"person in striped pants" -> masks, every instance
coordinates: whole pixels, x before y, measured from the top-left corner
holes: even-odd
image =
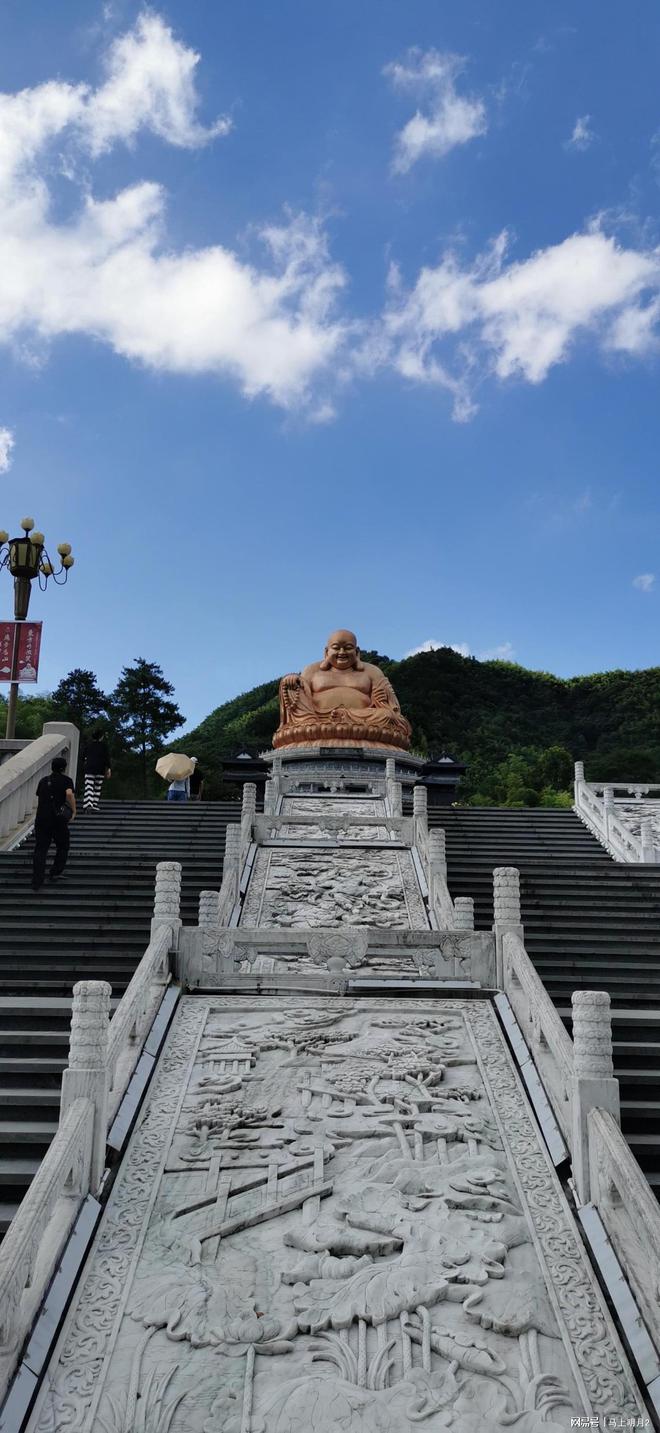
[[[110,760],[107,742],[100,728],[94,730],[84,752],[84,784],[83,811],[98,811],[101,792],[104,778],[111,776]]]

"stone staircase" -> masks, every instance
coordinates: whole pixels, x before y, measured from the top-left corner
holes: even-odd
[[[240,805],[233,803],[106,802],[97,813],[82,813],[71,828],[71,852],[64,880],[35,894],[31,890],[31,841],[14,853],[0,853],[0,1080],[4,1104],[0,1114],[0,1235],[6,1229],[57,1128],[60,1080],[67,1059],[72,988],[77,979],[107,979],[112,984],[114,1004],[120,998],[149,942],[156,862],[177,859],[183,866],[182,913],[185,923],[196,923],[199,890],[220,888],[226,825],[240,815]]]
[[[119,999],[148,943],[156,862],[169,858],[183,864],[182,912],[185,923],[196,923],[199,890],[219,888],[226,825],[241,814],[238,803],[107,802],[97,814],[82,814],[72,829],[72,849],[65,881],[33,896],[30,883],[31,845],[0,857],[0,1076],[5,1097],[0,1122],[0,1234],[6,1227],[56,1129],[60,1080],[67,1056],[71,989],[77,979],[108,978]],[[446,829],[449,881],[452,896],[473,895],[477,928],[488,928],[492,921],[492,869],[499,864],[519,867],[527,950],[570,1029],[570,993],[577,988],[609,989],[614,1009],[615,1069],[621,1084],[623,1129],[652,1186],[660,1193],[660,868],[617,865],[571,812],[547,809],[439,808],[429,810],[429,823]]]
[[[449,886],[452,896],[471,895],[475,900],[475,925],[486,929],[492,924],[492,869],[499,865],[515,865],[521,871],[521,901],[527,951],[570,1031],[570,996],[575,989],[607,989],[612,999],[615,1073],[620,1081],[623,1132],[649,1181],[660,1197],[660,867],[616,864],[572,812],[548,809],[449,808],[429,810],[429,826],[443,826],[446,832]]]

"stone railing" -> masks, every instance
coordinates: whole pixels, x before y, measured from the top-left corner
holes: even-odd
[[[352,817],[346,814],[334,815],[330,810],[321,814],[310,815],[297,811],[293,814],[283,815],[273,815],[259,814],[255,816],[253,830],[256,841],[261,843],[281,834],[288,826],[305,827],[321,827],[329,833],[345,831],[349,833],[351,824],[367,829],[387,828],[391,838],[400,840],[407,845],[412,845],[413,825],[411,817],[385,815]],[[365,840],[361,835],[358,839]]]
[[[120,1104],[138,1059],[147,1034],[152,1024],[170,978],[169,955],[173,947],[169,926],[163,925],[153,936],[110,1022],[108,1046],[108,1063],[110,1086],[108,1098],[108,1122],[112,1121]]]
[[[519,934],[506,931],[502,936],[501,947],[502,974],[498,983],[507,996],[544,1085],[561,1131],[569,1144],[572,1136],[571,1095],[573,1072],[573,1047],[572,1042],[555,1007],[529,958]]]
[[[439,929],[465,929],[466,914],[464,909],[456,926],[456,911],[447,884],[446,840],[444,828],[439,827],[429,831],[427,808],[427,789],[420,785],[413,788],[413,846],[419,857],[428,890],[428,901],[429,909]]]
[[[575,769],[574,797],[576,814],[617,861],[629,863],[660,863],[660,786],[635,783],[587,783],[584,778],[584,764],[576,761]]]
[[[0,849],[7,849],[19,837],[30,829],[36,805],[36,789],[41,779],[50,774],[52,759],[63,755],[67,761],[67,773],[75,780],[78,756],[79,734],[77,728],[69,723],[50,722],[44,724],[42,736],[28,743],[0,765]]]
[[[609,1112],[593,1108],[588,1114],[591,1201],[597,1210],[647,1325],[656,1349],[660,1349],[660,1208],[648,1182],[631,1153],[615,1118]]]
[[[3,1397],[19,1359],[22,1348],[76,1218],[83,1199],[90,1190],[91,1155],[94,1135],[95,1109],[91,1099],[79,1098],[70,1105],[0,1247],[0,1402]]]
[[[377,776],[369,772],[344,772],[336,775],[329,771],[323,772],[321,778],[315,777],[309,772],[288,771],[283,769],[281,754],[276,754],[273,759],[269,776],[265,786],[264,801],[264,810],[267,815],[275,813],[280,797],[299,794],[310,794],[310,785],[318,786],[320,779],[327,790],[321,794],[340,795],[345,793],[354,794],[354,786],[360,784],[360,796],[389,796],[388,784],[393,778],[391,766],[390,775]]]
[[[59,1127],[0,1247],[0,1402],[5,1393],[85,1196],[98,1191],[104,1175],[107,1131],[121,1102],[169,980],[169,953],[176,947],[180,925],[178,898],[181,876],[179,863],[165,862],[158,865],[151,941],[110,1021],[109,1014],[111,986],[103,981],[83,981],[74,986],[68,1066],[63,1074]]]
[[[548,1097],[548,1102],[568,1147],[578,1209],[597,1213],[646,1324],[655,1349],[660,1349],[660,1207],[620,1129],[619,1086],[613,1072],[613,1062],[610,998],[607,992],[577,991],[572,996],[573,1039],[568,1034],[532,964],[519,934],[509,930],[502,935],[502,985]]]

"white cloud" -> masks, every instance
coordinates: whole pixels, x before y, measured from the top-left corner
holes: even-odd
[[[13,449],[15,445],[15,439],[11,430],[4,426],[0,426],[0,473],[6,473],[11,466]]]
[[[492,660],[512,661],[515,655],[515,650],[511,642],[507,641],[490,649],[482,651],[478,653],[479,660],[485,661]]]
[[[455,82],[466,63],[460,56],[431,50],[424,52],[411,49],[405,61],[388,65],[384,71],[397,89],[410,92],[427,100],[427,111],[417,111],[395,138],[393,170],[405,174],[421,157],[442,158],[453,148],[487,131],[486,108],[480,99],[468,98],[457,93]]]
[[[595,133],[590,126],[591,115],[586,114],[577,118],[571,135],[565,144],[565,148],[584,151],[590,147],[597,137]]]
[[[166,196],[161,186],[144,180],[101,200],[81,188],[79,208],[67,222],[54,222],[46,176],[53,172],[53,145],[67,155],[67,175],[75,177],[75,153],[97,156],[115,144],[132,142],[143,129],[176,146],[198,146],[228,131],[227,119],[205,129],[197,120],[194,74],[199,57],[178,40],[158,16],[149,13],[112,45],[106,60],[105,79],[98,89],[56,81],[13,95],[0,96],[0,202],[4,219],[0,236],[0,341],[12,342],[17,352],[32,352],[64,333],[82,333],[109,344],[116,352],[152,368],[175,373],[213,372],[234,378],[247,397],[264,394],[285,408],[310,403],[317,415],[330,412],[312,388],[343,344],[348,329],[333,317],[333,304],[344,283],[344,272],[330,260],[324,232],[318,222],[297,214],[261,229],[262,257],[251,264],[221,245],[175,252],[166,244]]]
[[[435,639],[427,639],[426,641],[404,653],[404,658],[411,657],[420,653],[429,652],[445,648],[449,648],[463,656],[467,657],[471,655],[469,646],[465,643],[460,643],[456,644],[442,641]]]
[[[466,642],[456,643],[451,643],[433,639],[427,639],[426,641],[404,653],[404,659],[421,653],[434,651],[443,648],[448,648],[465,657],[476,655],[478,659],[483,661],[492,660],[512,660],[514,653],[514,649],[511,643],[507,641],[492,648],[474,653]]]
[[[505,263],[509,239],[505,232],[471,266],[463,267],[454,253],[448,251],[435,267],[423,267],[412,288],[406,291],[396,269],[390,277],[390,294],[377,340],[371,338],[368,358],[373,367],[387,362],[406,378],[448,389],[454,396],[454,416],[461,421],[474,412],[473,386],[487,372],[503,380],[515,377],[537,384],[544,380],[553,366],[565,360],[579,335],[590,335],[605,349],[640,354],[655,341],[654,325],[660,316],[660,250],[625,248],[596,224],[518,262]]]
[[[643,573],[633,578],[632,583],[633,587],[646,593],[650,592],[654,589],[656,578],[654,573]]]

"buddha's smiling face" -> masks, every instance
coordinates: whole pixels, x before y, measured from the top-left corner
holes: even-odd
[[[359,657],[356,635],[346,630],[338,630],[329,637],[325,650],[325,659],[334,668],[339,671],[348,670],[357,666]]]

